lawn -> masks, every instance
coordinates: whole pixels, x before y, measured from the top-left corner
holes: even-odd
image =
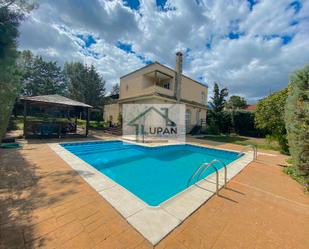
[[[219,135],[206,135],[198,139],[203,139],[208,140],[225,143],[231,143],[245,146],[248,145],[253,145],[257,147],[259,149],[269,150],[280,151],[280,148],[276,141],[269,141],[266,139],[262,138],[258,138],[239,136]]]

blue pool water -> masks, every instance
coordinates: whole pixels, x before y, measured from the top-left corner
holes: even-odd
[[[239,158],[238,153],[234,152],[213,149],[185,144],[186,145],[174,145],[151,148],[117,141],[111,141],[109,142],[95,142],[62,144],[63,147],[115,181],[144,201],[151,206],[156,206],[180,192],[196,182],[199,179],[193,179],[188,185],[188,181],[200,165],[205,162],[209,162],[215,159],[219,159],[227,164]],[[212,174],[214,169],[209,168],[205,172],[202,177]],[[216,166],[220,168],[223,166],[218,163]]]

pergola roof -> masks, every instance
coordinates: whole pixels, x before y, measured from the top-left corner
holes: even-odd
[[[44,95],[28,97],[29,96],[21,96],[20,99],[25,101],[38,102],[52,104],[69,106],[82,107],[88,108],[92,108],[93,107],[84,103],[80,102],[64,97],[60,95],[54,94],[56,95]]]

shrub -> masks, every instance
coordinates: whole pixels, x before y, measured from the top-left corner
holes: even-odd
[[[207,119],[206,119],[208,134],[214,134],[225,133],[229,133],[231,125],[231,121],[229,113],[225,111],[222,111],[219,113],[214,114],[213,112],[209,111],[207,113]]]
[[[253,112],[241,110],[234,112],[234,127],[235,131],[238,135],[249,136],[257,137],[261,137],[265,136],[265,131],[260,129],[256,129],[254,121],[255,117],[255,113]]]
[[[255,124],[257,128],[264,130],[271,135],[276,138],[281,148],[281,153],[288,153],[288,147],[286,135],[285,122],[284,118],[285,104],[287,97],[288,89],[286,88],[269,96],[263,99],[258,102],[257,107],[255,114]]]
[[[308,178],[309,178],[309,64],[302,69],[296,72],[292,75],[290,85],[288,97],[286,103],[285,117],[287,134],[288,134],[288,142],[290,147],[290,151],[293,161],[298,168],[300,172]]]
[[[207,113],[207,125],[206,134],[213,134],[226,133],[230,133],[230,131],[234,129],[235,133],[239,135],[247,136],[260,137],[264,137],[266,133],[265,130],[259,129],[255,127],[254,120],[255,114],[252,112],[241,110],[231,112],[233,111],[222,111],[220,119],[220,123],[218,124],[215,122],[211,112]],[[232,115],[234,115],[234,128],[232,122]]]
[[[291,166],[289,166],[285,168],[284,167],[283,172],[289,175],[295,180],[301,184],[304,185],[306,191],[309,192],[309,178],[304,176],[297,167]]]
[[[207,134],[218,135],[219,133],[219,131],[217,127],[213,125],[206,125],[206,127],[202,128],[201,133],[202,134]]]
[[[219,129],[221,133],[230,133],[232,125],[231,119],[231,115],[227,111],[223,111],[221,114],[219,125]]]

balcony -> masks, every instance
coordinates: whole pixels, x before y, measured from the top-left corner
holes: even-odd
[[[173,76],[167,74],[157,70],[153,71],[144,75],[146,81],[149,81],[150,84],[149,85],[147,91],[151,91],[154,93],[158,93],[170,96],[174,96],[174,92],[173,88],[174,85]]]

